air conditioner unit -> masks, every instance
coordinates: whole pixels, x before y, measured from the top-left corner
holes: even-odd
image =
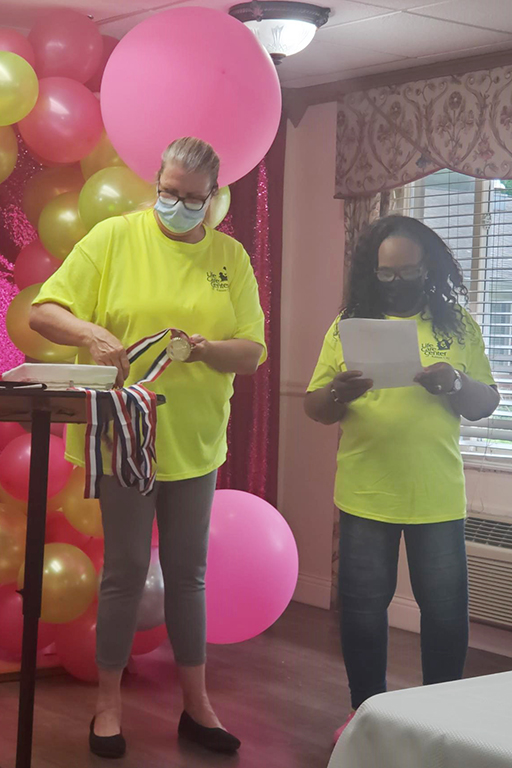
[[[512,630],[512,523],[479,517],[470,512],[466,524],[466,540],[468,560],[469,588],[469,612],[472,620]]]

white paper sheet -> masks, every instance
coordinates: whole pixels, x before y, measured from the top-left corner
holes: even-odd
[[[362,371],[364,378],[373,379],[373,390],[413,386],[415,376],[422,370],[416,320],[382,320],[354,318],[340,321],[339,330],[345,363],[348,370]]]

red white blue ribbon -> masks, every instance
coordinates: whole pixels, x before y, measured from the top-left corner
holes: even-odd
[[[154,361],[142,379],[135,384],[121,389],[108,391],[112,400],[111,414],[105,415],[99,407],[97,390],[86,389],[87,413],[87,422],[85,446],[86,481],[84,498],[99,498],[100,482],[103,476],[102,439],[107,433],[109,420],[113,420],[112,461],[112,473],[122,487],[137,488],[141,494],[148,495],[154,489],[155,475],[154,464],[156,460],[156,417],[157,395],[142,385],[156,380],[173,361],[165,349]],[[166,329],[156,334],[144,338],[128,348],[127,353],[130,363],[134,362],[151,347],[170,333],[184,334],[173,329]]]

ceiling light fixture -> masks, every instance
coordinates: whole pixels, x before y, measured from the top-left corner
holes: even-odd
[[[312,41],[317,29],[326,23],[330,14],[330,8],[321,7],[307,3],[297,2],[293,0],[252,0],[252,2],[243,3],[233,6],[228,13],[243,23],[254,32],[263,46],[268,52],[277,65],[286,57],[297,53],[305,49]]]

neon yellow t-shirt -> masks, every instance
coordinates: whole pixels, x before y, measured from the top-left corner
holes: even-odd
[[[463,464],[459,447],[460,419],[453,414],[445,397],[433,396],[420,386],[372,391],[350,404],[341,425],[343,431],[338,450],[334,501],[338,508],[350,514],[390,523],[407,524],[442,522],[466,517],[466,503]],[[445,361],[476,380],[490,385],[494,384],[480,329],[468,313],[464,312],[466,330],[464,346],[455,339],[439,341],[435,338],[430,320],[417,316],[419,343],[423,367]],[[314,391],[327,385],[340,372],[346,370],[338,329],[338,318],[327,332],[318,362],[308,389]]]
[[[265,346],[264,317],[259,301],[257,284],[248,255],[237,241],[215,230],[205,228],[205,238],[198,244],[179,243],[166,237],[155,222],[153,209],[102,221],[78,243],[59,269],[44,285],[34,303],[55,302],[71,310],[78,318],[95,323],[109,330],[127,347],[144,337],[168,327],[178,328],[190,335],[199,334],[210,340],[247,339]],[[172,481],[202,476],[219,467],[224,461],[227,453],[226,430],[229,417],[234,375],[218,372],[199,362],[191,364],[173,362],[150,387],[167,398],[167,404],[158,408],[157,431],[157,480]],[[73,464],[84,465],[84,425],[68,426],[67,457]],[[157,343],[133,364],[127,384],[140,380],[156,357],[166,346],[168,339]],[[93,364],[87,349],[79,349],[77,363]],[[104,455],[105,471],[110,471],[110,458]]]

